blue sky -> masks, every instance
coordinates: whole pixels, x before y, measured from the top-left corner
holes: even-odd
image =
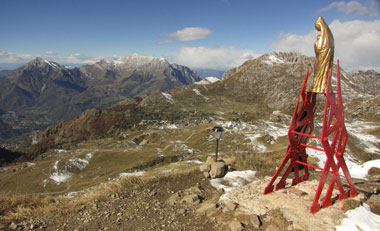
[[[315,37],[314,23],[317,17],[322,15],[330,26],[336,39],[336,53],[342,61],[346,58],[351,69],[366,69],[373,68],[380,70],[380,0],[346,1],[315,1],[303,0],[283,1],[225,0],[78,0],[1,0],[0,5],[0,63],[22,63],[38,56],[61,63],[91,63],[99,60],[136,53],[143,55],[167,58],[170,61],[193,67],[227,69],[240,64],[246,60],[271,51],[295,51],[312,56]],[[362,48],[370,50],[372,54],[368,57],[368,52],[362,52],[365,57],[357,58],[350,57]],[[348,53],[347,48],[344,44],[348,44],[350,48]],[[358,47],[351,47],[357,42]]]

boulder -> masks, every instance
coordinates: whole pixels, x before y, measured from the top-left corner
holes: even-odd
[[[209,156],[204,164],[202,164],[199,168],[206,178],[217,178],[224,177],[228,171],[228,167],[226,163],[222,160],[215,162],[214,158],[213,158],[210,156]]]
[[[219,162],[213,162],[215,163],[211,164],[210,175],[211,178],[220,178],[225,176],[228,170],[228,166],[222,161],[217,161]]]

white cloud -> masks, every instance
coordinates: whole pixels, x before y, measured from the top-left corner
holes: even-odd
[[[5,51],[1,51],[0,49],[0,63],[22,63],[26,61],[24,60],[30,60],[34,58],[34,56],[30,54],[22,54],[10,53]]]
[[[351,1],[347,3],[343,1],[337,2],[332,2],[331,4],[326,7],[319,10],[318,12],[325,12],[336,9],[337,11],[346,15],[365,16],[370,16],[375,17],[379,15],[379,7],[380,5],[379,0],[369,0],[368,3],[368,8],[367,6],[363,6],[360,2],[355,1]]]
[[[356,1],[351,1],[347,3],[341,1],[339,2],[333,2],[328,6],[325,8],[320,9],[319,12],[324,12],[329,11],[335,9],[339,12],[343,13],[347,15],[349,14],[362,15],[368,14],[369,9],[365,7],[360,3]]]
[[[37,57],[40,57],[50,61],[54,61],[61,64],[69,63],[76,64],[89,64],[94,63],[100,60],[102,58],[100,57],[95,57],[87,55],[85,55],[77,53],[71,54],[67,56],[61,56],[56,53],[53,51],[45,51],[44,53],[40,54],[20,54],[3,51],[0,50],[0,63],[26,63]]]
[[[179,49],[177,54],[174,58],[174,62],[184,65],[192,67],[201,68],[208,68],[224,70],[241,65],[244,62],[250,59],[255,58],[261,55],[261,54],[255,51],[249,50],[240,50],[234,47],[221,47],[211,48],[200,46],[198,47],[182,47]]]
[[[380,72],[380,20],[368,21],[362,21],[358,20],[343,22],[335,19],[329,26],[334,36],[335,44],[335,59],[339,58],[343,67],[347,70],[359,70],[374,69]],[[272,42],[272,47],[277,51],[295,51],[310,56],[315,56],[313,45],[316,39],[317,31],[313,31],[304,35],[298,35],[290,33],[286,34],[280,34],[276,41]]]
[[[75,53],[63,58],[62,59],[61,63],[70,63],[87,64],[91,64],[96,62],[100,60],[102,58],[98,57],[95,57],[87,55],[84,55],[79,53]]]
[[[212,34],[211,30],[207,28],[195,27],[187,27],[189,28],[184,28],[173,33],[165,35],[171,37],[171,39],[161,41],[157,44],[164,44],[178,42],[183,42],[197,40],[202,39]]]

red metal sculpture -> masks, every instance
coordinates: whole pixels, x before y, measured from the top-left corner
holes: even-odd
[[[309,72],[308,70],[299,96],[297,102],[288,132],[289,145],[285,156],[280,165],[275,172],[271,180],[264,190],[264,195],[274,191],[274,183],[289,161],[290,163],[276,186],[275,190],[285,188],[286,180],[291,172],[294,172],[294,177],[291,184],[292,186],[303,181],[307,180],[309,176],[308,167],[312,167],[322,170],[322,174],[310,210],[311,214],[319,211],[321,207],[325,208],[332,204],[332,192],[336,183],[340,193],[339,200],[347,198],[348,196],[353,197],[358,195],[345,162],[343,156],[347,140],[347,133],[344,122],[344,115],[340,84],[339,63],[338,59],[337,66],[337,86],[336,93],[333,92],[331,85],[331,68],[329,71],[324,95],[325,97],[325,102],[322,125],[321,136],[315,136],[311,135],[313,128],[314,109],[316,102],[316,93],[311,91],[306,91],[306,88]],[[307,162],[306,148],[311,148],[325,153],[327,159],[323,169],[309,164]],[[321,204],[319,202],[323,188],[329,173],[332,174],[327,191]],[[345,192],[342,185],[339,174],[339,169],[341,169],[350,187],[349,191]],[[308,138],[319,139],[323,148],[318,148],[307,144]],[[300,170],[299,165],[304,165],[302,177],[300,175]],[[300,106],[300,97],[303,103]]]

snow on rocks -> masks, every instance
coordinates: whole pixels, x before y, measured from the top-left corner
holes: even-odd
[[[162,92],[162,94],[164,97],[165,98],[166,98],[169,103],[174,103],[174,100],[172,95],[168,93]]]
[[[278,64],[279,63],[284,63],[284,60],[281,59],[277,57],[273,54],[270,54],[267,58],[267,59],[263,61],[263,62],[267,64],[272,65],[276,63]]]
[[[368,161],[361,165],[359,165],[355,163],[350,161],[346,161],[347,166],[352,177],[355,178],[365,179],[369,170],[374,167],[380,169],[380,159],[376,159],[378,160],[374,160]]]
[[[136,177],[145,175],[145,171],[135,171],[137,172],[127,173],[120,173],[119,176],[121,177],[125,177],[136,176]]]
[[[380,230],[380,216],[375,214],[371,212],[370,208],[367,204],[363,204],[363,205],[352,210],[350,210],[346,212],[347,218],[343,219],[343,220],[341,224],[342,225],[336,226],[336,231],[360,231],[358,230],[367,231],[373,231]]]
[[[365,179],[369,170],[373,167],[380,168],[380,159],[374,160],[369,161],[359,165],[359,161],[355,159],[351,153],[351,150],[346,146],[344,157],[346,164],[352,178],[353,177],[354,178]],[[307,149],[306,152],[309,156],[318,158],[319,160],[317,164],[318,167],[323,168],[326,161],[327,160],[326,155],[324,152],[312,149]],[[340,169],[340,175],[344,177],[344,172]],[[321,148],[323,147],[319,144],[315,147]],[[319,171],[321,170],[316,170]]]
[[[221,80],[215,77],[207,77],[205,78],[200,81],[194,83],[194,84],[201,85],[206,85],[214,83],[219,81]]]
[[[209,98],[200,93],[201,92],[197,89],[193,89],[194,93],[199,96],[203,97],[205,100],[206,101],[210,100],[209,99]]]
[[[226,132],[231,132],[240,134],[244,135],[251,144],[256,152],[262,152],[266,151],[266,147],[265,143],[272,144],[277,142],[278,137],[287,135],[288,127],[281,123],[274,122],[270,121],[260,120],[253,123],[238,122],[240,123],[228,121],[221,123],[222,127],[227,128]],[[259,137],[260,138],[264,137],[265,142],[259,141]]]
[[[380,128],[380,126],[376,124],[369,122],[359,121],[355,121],[346,124],[346,127],[349,134],[360,140],[360,141],[363,145],[365,147],[365,151],[371,153],[375,153],[380,154],[380,139],[373,135],[367,133],[365,132],[372,129],[376,129]]]
[[[55,161],[52,168],[53,172],[50,176],[49,179],[53,180],[56,184],[59,184],[68,180],[72,177],[74,176],[74,174],[84,170],[89,163],[89,162],[93,155],[93,153],[89,153],[85,155],[85,158],[81,158],[73,157],[66,161],[62,167],[59,167],[59,162],[61,161]],[[46,185],[47,181],[44,181],[44,185]]]
[[[54,181],[55,183],[59,184],[66,181],[72,177],[72,174],[64,170],[60,170],[58,169],[58,165],[59,161],[55,161],[54,165],[53,166],[53,171],[56,171],[51,174],[50,179]],[[47,181],[44,181],[44,185],[46,182]]]
[[[218,189],[223,190],[226,192],[230,191],[235,188],[243,186],[248,183],[253,181],[255,179],[256,171],[248,170],[244,170],[246,171],[235,171],[229,172],[222,178],[210,179],[210,183],[214,188]]]
[[[188,160],[185,162],[189,163],[198,164],[199,165],[204,163],[204,162],[197,160]]]
[[[360,140],[360,144],[363,145],[364,150],[369,153],[380,154],[380,141],[377,137],[367,133],[366,132],[380,127],[379,125],[373,123],[360,121],[353,121],[355,122],[346,123],[346,127],[349,133],[349,136],[352,136]],[[345,151],[344,158],[350,173],[353,178],[365,179],[369,170],[373,167],[380,168],[380,159],[374,160],[369,161],[362,164],[358,163],[361,162],[355,158],[352,154],[352,152],[348,146],[346,146]],[[318,166],[323,168],[326,161],[326,156],[324,152],[312,149],[307,149],[306,151],[309,156],[315,157],[319,159]],[[315,141],[318,142],[311,145],[322,148],[320,141]],[[340,169],[340,175],[344,175]]]

